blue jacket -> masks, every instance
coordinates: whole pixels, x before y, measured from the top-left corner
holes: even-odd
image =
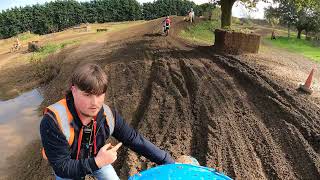
[[[71,148],[66,138],[59,128],[58,124],[49,115],[45,114],[40,124],[40,131],[42,144],[49,162],[57,176],[64,178],[73,178],[75,179],[83,177],[88,174],[90,174],[99,169],[96,164],[94,158],[89,158],[76,160],[77,148],[79,132],[82,127],[82,124],[76,112],[73,101],[73,97],[70,93],[66,98],[68,107],[74,119],[71,124],[74,128],[74,140]],[[168,153],[158,148],[127,124],[123,118],[117,112],[113,110],[113,114],[115,119],[115,127],[112,136],[137,153],[144,156],[159,165],[174,163],[174,161]],[[110,136],[108,125],[103,114],[103,108],[101,108],[97,116],[97,133],[96,137],[97,151],[106,144],[105,142]]]

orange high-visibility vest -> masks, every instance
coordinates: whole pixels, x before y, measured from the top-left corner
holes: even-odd
[[[74,129],[71,125],[72,120],[73,122],[73,117],[71,113],[68,108],[67,104],[66,99],[62,99],[54,104],[53,104],[46,108],[44,114],[48,114],[51,118],[57,122],[58,126],[62,132],[65,136],[70,146],[73,144],[74,138]],[[114,128],[115,121],[113,115],[113,114],[109,106],[103,104],[104,114],[105,118],[106,116],[106,121],[108,124],[110,135],[112,135]],[[42,148],[42,155],[44,159],[48,159],[45,153],[44,148]],[[49,110],[54,114],[54,118],[50,113],[47,113],[48,111]]]

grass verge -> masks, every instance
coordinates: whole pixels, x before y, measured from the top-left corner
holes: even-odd
[[[188,27],[184,30],[181,31],[179,35],[183,38],[188,40],[191,41],[207,44],[213,44],[214,40],[214,30],[220,26],[218,25],[220,25],[218,21],[203,21]]]
[[[295,52],[303,55],[315,61],[320,62],[320,46],[314,45],[316,44],[311,41],[308,41],[304,39],[291,38],[283,37],[279,37],[275,40],[266,39],[264,40],[276,47],[280,48],[285,49],[291,52]]]

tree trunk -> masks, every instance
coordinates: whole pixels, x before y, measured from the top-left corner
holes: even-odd
[[[225,28],[229,26],[231,26],[232,14],[232,9],[233,5],[235,2],[235,0],[221,0],[221,28]]]
[[[308,40],[308,32],[309,31],[305,30],[306,34],[306,40]]]
[[[297,28],[298,32],[297,38],[300,39],[301,39],[301,34],[303,29],[298,29]]]
[[[210,20],[211,22],[212,18],[212,11],[213,11],[210,7],[209,13],[208,17],[209,15],[208,20]]]
[[[288,24],[288,40],[290,37],[290,24]]]
[[[276,40],[275,32],[274,28],[271,35],[271,40]]]

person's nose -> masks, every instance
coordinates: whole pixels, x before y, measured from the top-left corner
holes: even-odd
[[[98,101],[97,96],[93,95],[92,95],[91,99],[91,103],[92,105],[96,105]]]

